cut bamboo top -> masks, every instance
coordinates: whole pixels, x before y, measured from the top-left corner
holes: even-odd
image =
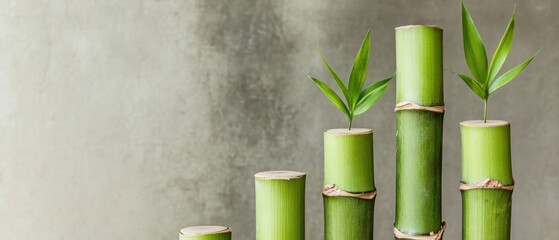
[[[301,178],[307,174],[303,172],[293,171],[277,170],[279,171],[269,171],[261,172],[254,174],[255,178],[265,180],[288,180]]]
[[[420,27],[427,27],[431,28],[442,29],[437,25],[404,25],[406,26],[401,26],[394,28],[397,29],[409,28]]]
[[[193,226],[181,229],[180,232],[182,235],[191,236],[196,236],[214,234],[222,233],[231,232],[231,229],[227,227],[214,225],[210,225],[208,226]]]
[[[336,129],[330,129],[325,132],[329,134],[348,135],[359,135],[370,134],[374,132],[370,129],[362,128],[354,128],[350,130],[346,128],[340,128]]]
[[[501,120],[488,120],[485,122],[482,120],[470,120],[468,121],[464,121],[460,123],[461,125],[469,127],[500,127],[509,125],[509,123],[505,121]]]

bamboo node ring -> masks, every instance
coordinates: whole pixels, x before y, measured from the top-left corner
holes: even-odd
[[[347,192],[338,188],[336,188],[334,184],[330,184],[325,186],[322,192],[323,196],[334,197],[350,197],[362,199],[367,200],[371,200],[375,198],[377,194],[376,190],[371,192],[361,193],[353,193]]]
[[[419,240],[438,240],[442,239],[444,232],[446,228],[446,224],[444,221],[441,223],[441,227],[440,229],[437,233],[431,232],[427,235],[418,236],[410,235],[403,233],[398,229],[394,226],[394,234],[397,239]]]
[[[500,182],[497,180],[489,178],[487,178],[478,182],[470,184],[462,182],[460,184],[460,190],[463,191],[477,189],[491,189],[502,190],[511,191],[511,193],[514,189],[514,182],[510,185],[505,185]]]
[[[403,110],[420,110],[433,112],[440,113],[444,113],[445,111],[445,107],[444,105],[438,106],[423,106],[416,103],[412,101],[405,101],[397,104],[395,108],[395,112]]]

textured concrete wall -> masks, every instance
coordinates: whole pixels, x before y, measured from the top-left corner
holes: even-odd
[[[366,29],[372,28],[372,56],[369,83],[394,72],[394,27],[410,24],[438,24],[444,29],[445,67],[465,73],[466,68],[462,50],[459,1],[363,0],[338,1],[198,0],[95,1],[2,0],[0,11],[0,239],[146,239],[177,239],[177,229],[188,225],[213,223],[233,226],[235,239],[254,239],[254,212],[253,173],[274,168],[307,171],[307,239],[322,239],[322,134],[325,129],[345,126],[345,119],[304,75],[309,72],[333,84],[314,49],[317,40],[332,65],[345,77]],[[518,1],[517,30],[511,55],[505,67],[509,68],[543,47],[543,51],[519,78],[494,94],[490,100],[489,117],[512,122],[514,172],[517,183],[513,200],[513,239],[552,239],[559,234],[557,209],[559,202],[558,104],[559,82],[557,78],[559,23],[556,19],[559,3],[554,0],[524,0]],[[448,239],[459,239],[461,222],[459,121],[482,117],[482,103],[453,73],[445,72],[446,99],[443,200]],[[376,239],[391,239],[394,216],[395,156],[394,83],[382,100],[370,111],[356,120],[355,126],[374,128],[375,132],[376,181],[379,192],[376,211]],[[477,1],[468,2],[491,54],[505,28],[514,3],[508,0]]]

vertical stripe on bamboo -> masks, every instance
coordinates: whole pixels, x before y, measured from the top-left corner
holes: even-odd
[[[412,236],[423,236],[439,232],[442,226],[441,207],[442,141],[444,109],[443,80],[443,30],[434,26],[422,26],[414,25],[396,28],[396,57],[397,99],[396,120],[397,140],[396,213],[395,226],[400,232]]]
[[[231,240],[231,229],[223,226],[210,225],[208,226],[195,226],[184,228],[179,231],[179,240]]]
[[[268,171],[255,174],[256,219],[256,240],[304,240],[305,236],[305,173],[290,171]]]
[[[333,186],[343,193],[330,196],[323,193],[324,208],[325,240],[372,240],[374,227],[374,211],[375,203],[374,194],[368,194],[376,191],[374,180],[373,130],[353,128],[354,129],[330,129],[324,133],[324,187]],[[363,195],[363,192],[374,197],[368,199],[356,197],[356,195]]]
[[[462,151],[462,184],[470,185],[489,180],[495,183],[489,188],[475,188],[462,191],[462,209],[463,217],[462,240],[509,240],[511,224],[512,190],[514,183],[512,173],[510,139],[510,124],[504,121],[488,120],[486,124],[481,120],[467,121],[461,123]],[[498,187],[508,185],[508,189]]]

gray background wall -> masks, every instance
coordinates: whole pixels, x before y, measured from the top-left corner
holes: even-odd
[[[254,239],[254,212],[253,173],[274,168],[307,171],[307,239],[322,239],[322,132],[327,129],[346,126],[344,117],[304,75],[309,72],[333,85],[315,50],[317,40],[330,62],[343,76],[347,76],[352,60],[367,29],[372,28],[372,57],[368,82],[387,76],[395,70],[394,27],[410,24],[438,24],[444,29],[445,67],[458,71],[467,72],[462,50],[459,1],[437,0],[428,1],[382,0],[320,1],[214,0],[78,1],[2,0],[0,11],[0,234],[2,239],[162,239],[176,239],[178,228],[197,224],[223,224],[233,227],[235,239]],[[559,83],[556,72],[559,61],[559,22],[556,18],[559,2],[552,0],[524,0],[517,3],[517,28],[512,52],[505,67],[510,68],[543,47],[543,51],[518,79],[492,95],[489,108],[489,118],[507,120],[512,123],[514,173],[517,183],[513,200],[513,239],[552,239],[559,234],[559,200],[558,105]],[[448,222],[447,239],[460,239],[461,205],[458,185],[460,178],[460,146],[459,121],[482,118],[482,102],[456,77],[447,71],[445,75],[446,104],[444,154],[444,219]],[[394,215],[395,157],[395,86],[393,82],[384,98],[370,111],[357,119],[355,125],[375,129],[376,180],[379,193],[376,209],[376,239],[391,239]],[[491,55],[505,28],[514,5],[512,0],[470,1],[468,5]]]

